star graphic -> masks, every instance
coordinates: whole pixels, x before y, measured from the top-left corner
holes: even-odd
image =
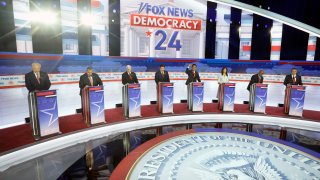
[[[134,110],[137,110],[140,106],[139,107],[140,104],[141,103],[135,100],[140,98],[140,94],[139,92],[137,97],[129,98],[129,99],[135,103]]]
[[[265,98],[267,94],[267,92],[264,92],[266,93],[262,96],[257,96],[260,100],[260,102],[259,107],[260,107],[266,104],[266,101],[263,100],[267,98]]]
[[[48,127],[50,127],[54,122],[58,120],[58,116],[57,116],[54,118],[53,118],[55,113],[53,112],[54,113],[50,113],[50,111],[54,111],[56,109],[57,101],[55,101],[53,107],[48,109],[41,110],[39,111],[50,116],[50,121],[49,119]]]
[[[294,100],[297,104],[295,108],[297,110],[303,108],[304,100],[304,94],[299,98],[292,98],[292,100]],[[303,105],[300,105],[301,104]]]
[[[99,154],[96,156],[95,161],[97,161],[102,158],[103,160],[106,159],[105,155],[104,151],[105,152],[107,147],[105,146],[107,145],[102,145],[100,146],[99,147]]]
[[[171,94],[165,95],[164,96],[168,101],[167,106],[168,104],[168,106],[172,104],[171,99],[171,98],[173,95],[173,90],[172,88]]]
[[[139,133],[138,135],[134,134],[133,139],[134,141],[132,145],[134,146],[132,147],[137,147],[140,143],[141,142],[141,138],[139,137]]]
[[[152,33],[149,29],[146,33],[147,38],[148,37],[151,37]]]
[[[234,97],[235,93],[235,91],[234,91],[230,94],[226,94],[226,97],[230,99],[229,100],[228,105],[231,105],[233,102]]]
[[[195,97],[198,98],[197,106],[198,105],[202,103],[202,100],[200,99],[204,99],[199,97],[201,96],[202,98],[203,94],[203,88],[200,94],[194,94]]]
[[[97,114],[96,116],[99,116],[104,110],[105,109],[100,107],[102,106],[98,104],[104,103],[103,102],[103,97],[101,94],[101,98],[100,101],[95,102],[91,102],[91,104],[97,107],[98,107]]]

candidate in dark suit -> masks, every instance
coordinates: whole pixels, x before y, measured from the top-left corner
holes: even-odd
[[[190,64],[186,69],[185,73],[188,75],[188,78],[185,84],[187,85],[191,83],[192,82],[201,82],[199,74],[196,70],[197,70],[197,65],[195,64],[190,65],[192,64]],[[191,65],[191,70],[190,68]]]
[[[286,86],[295,85],[303,85],[302,81],[301,76],[300,77],[297,73],[297,69],[296,68],[292,68],[291,73],[291,74],[286,76],[283,84]]]
[[[250,91],[251,85],[257,83],[263,83],[264,77],[263,79],[264,70],[260,70],[258,74],[254,74],[251,78],[251,79],[247,87],[247,90]]]
[[[50,88],[51,84],[48,74],[45,72],[41,71],[41,64],[37,63],[33,63],[32,66],[32,71],[26,74],[25,75],[25,85],[29,92],[36,91],[47,90]]]
[[[79,85],[80,91],[80,95],[82,95],[82,90],[87,86],[102,86],[103,84],[103,83],[98,74],[94,73],[93,74],[93,69],[92,67],[88,67],[86,73],[84,73],[84,74],[80,76]]]
[[[131,71],[131,67],[132,66],[128,65],[126,67],[126,73],[125,71],[122,75],[122,83],[123,85],[135,83],[139,83],[137,77],[135,73]]]
[[[170,78],[168,73],[169,72],[165,71],[165,67],[164,65],[160,65],[160,67],[159,72],[158,70],[155,74],[155,81],[158,86],[159,81],[160,82],[170,82]]]

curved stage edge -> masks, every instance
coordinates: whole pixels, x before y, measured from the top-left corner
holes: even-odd
[[[253,113],[248,110],[248,105],[240,104],[236,104],[234,113],[221,112],[217,110],[217,104],[213,103],[208,103],[204,104],[204,113],[193,113],[189,111],[185,103],[174,104],[175,115],[160,115],[156,105],[150,105],[142,106],[142,118],[126,120],[123,116],[122,112],[122,108],[106,109],[106,118],[107,124],[91,127],[87,127],[82,120],[81,114],[77,114],[69,116],[60,117],[60,128],[63,134],[36,141],[32,138],[31,128],[29,124],[8,128],[0,131],[0,148],[2,151],[0,158],[0,171],[8,168],[12,166],[55,151],[80,143],[99,138],[143,128],[156,127],[167,125],[195,123],[216,122],[222,123],[225,122],[256,124],[275,125],[282,127],[295,128],[320,132],[320,112],[304,110],[304,118],[297,118],[286,116],[283,112],[283,108],[267,107],[267,114],[259,114]]]
[[[299,175],[305,176],[306,171],[313,171],[307,175],[318,177],[320,173],[317,167],[319,162],[320,154],[295,144],[282,140],[253,133],[227,129],[206,128],[194,129],[178,131],[159,136],[144,143],[132,151],[120,162],[111,175],[110,180],[125,179],[150,179],[154,178],[165,179],[194,179],[207,177],[216,178],[225,170],[224,175],[228,175],[227,171],[238,172],[234,175],[245,176],[253,176],[258,175],[272,176],[272,179],[286,179],[285,177]],[[253,163],[255,167],[251,169],[254,174],[239,173],[245,168],[246,173]],[[287,166],[280,171],[278,166],[282,166],[281,161],[286,162]],[[290,170],[295,166],[299,167],[294,173]],[[292,160],[301,160],[300,164]],[[314,164],[305,162],[314,160]],[[246,168],[242,163],[248,163]],[[310,169],[303,169],[304,165]],[[298,158],[305,158],[304,161]],[[230,161],[234,163],[230,166]],[[262,166],[264,168],[256,168]],[[199,174],[200,170],[203,173]]]

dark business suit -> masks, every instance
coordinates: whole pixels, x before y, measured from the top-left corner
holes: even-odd
[[[128,73],[129,72],[124,72],[122,75],[122,84],[124,85],[126,84],[139,83],[137,77],[135,73],[133,72],[130,73],[130,77]]]
[[[260,76],[260,78],[259,78],[259,74],[254,74],[251,78],[251,79],[247,87],[247,90],[250,91],[251,85],[257,83],[263,83],[263,79],[264,80],[263,76]]]
[[[157,71],[155,74],[155,81],[158,86],[159,81],[160,82],[170,82],[170,80],[169,75],[167,71],[164,71],[164,73],[162,76],[161,71]]]
[[[33,71],[29,72],[30,73],[25,74],[25,85],[26,87],[29,91],[30,92],[37,90],[41,91],[42,90],[48,90],[50,88],[51,84],[48,74],[46,72],[40,71],[40,79],[39,77],[40,84],[38,81],[36,77],[36,76]]]
[[[89,77],[87,73],[83,73],[85,74],[81,75],[79,82],[80,94],[81,96],[82,94],[82,90],[87,86],[102,86],[103,84],[102,80],[100,78],[97,73],[92,73],[92,77],[93,85],[91,85]]]
[[[192,82],[201,82],[200,77],[198,72],[196,70],[193,74],[193,71],[188,69],[187,67],[185,73],[188,74],[188,78],[185,84],[187,85],[191,83]]]
[[[289,84],[294,85],[303,85],[302,81],[301,76],[297,75],[295,75],[296,78],[294,79],[296,79],[294,83],[291,73],[290,75],[288,75],[286,76],[283,84],[286,86]]]

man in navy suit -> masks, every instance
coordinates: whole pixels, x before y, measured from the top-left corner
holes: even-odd
[[[50,88],[51,84],[48,74],[45,72],[41,71],[41,64],[39,63],[32,63],[32,71],[26,74],[25,75],[25,85],[29,92],[36,91],[48,90]]]
[[[126,73],[125,71],[122,75],[122,83],[123,85],[135,83],[139,83],[136,75],[134,72],[133,73],[130,65],[127,65],[126,68]]]
[[[283,84],[286,86],[297,85],[303,85],[302,81],[301,76],[300,77],[297,73],[297,69],[296,68],[292,68],[291,70],[291,74],[286,76]]]
[[[80,95],[82,95],[82,92],[85,87],[90,86],[102,86],[103,84],[102,80],[100,78],[97,74],[93,72],[93,68],[92,67],[88,67],[86,73],[84,73],[84,74],[80,76],[79,85],[80,91]]]
[[[100,78],[97,74],[93,72],[93,68],[92,67],[88,67],[86,73],[80,76],[79,84],[81,100],[81,106],[83,110],[83,104],[82,93],[84,88],[88,86],[102,86],[103,84],[102,80]],[[83,114],[83,111],[82,112]]]
[[[159,72],[158,70],[155,74],[155,81],[158,86],[159,81],[160,82],[170,82],[170,80],[169,75],[167,71],[165,71],[165,67],[164,65],[160,65],[160,67]]]
[[[188,75],[188,78],[185,84],[187,85],[191,83],[192,82],[201,82],[199,74],[196,70],[197,70],[197,65],[195,64],[190,65],[192,64],[190,64],[186,69],[185,73]],[[191,70],[190,68],[191,65]]]

